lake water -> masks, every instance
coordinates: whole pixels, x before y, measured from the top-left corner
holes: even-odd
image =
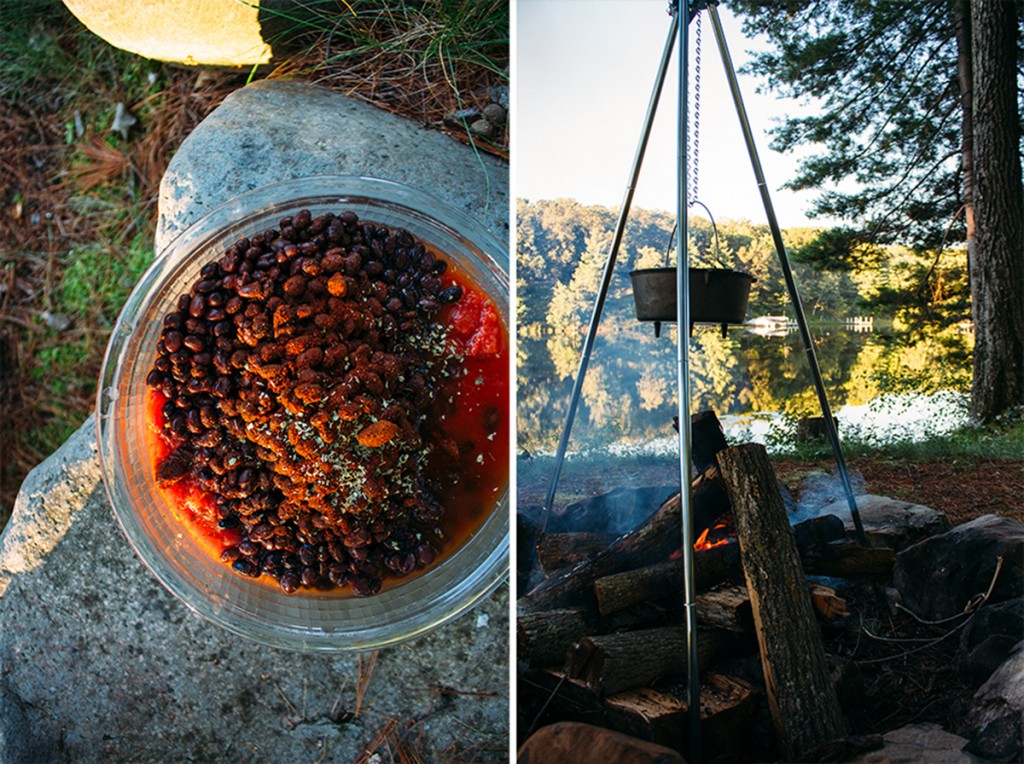
[[[830,403],[838,421],[841,439],[854,439],[880,446],[900,440],[922,440],[966,424],[972,336],[955,327],[912,331],[903,327],[865,323],[814,327],[815,348]],[[691,411],[712,408],[720,418],[731,443],[758,441],[777,451],[790,445],[797,418],[821,415],[806,356],[797,333],[781,329],[772,337],[733,327],[723,336],[716,327],[698,327],[691,338]],[[674,455],[677,443],[671,421],[676,412],[674,325],[666,328],[657,339],[650,324],[618,320],[600,329],[569,448],[572,453],[630,456]],[[537,327],[527,327],[519,339],[517,372],[519,446],[522,453],[541,455],[555,452],[579,359],[582,337],[543,336]]]

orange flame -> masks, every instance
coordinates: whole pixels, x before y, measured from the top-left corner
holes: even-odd
[[[727,534],[720,538],[709,541],[708,538],[711,528],[708,528],[703,531],[694,544],[694,551],[701,551],[709,549],[729,543]],[[727,530],[727,525],[723,523],[719,523],[713,529],[717,531],[722,530]]]

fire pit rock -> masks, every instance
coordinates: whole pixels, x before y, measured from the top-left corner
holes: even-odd
[[[973,707],[967,718],[972,730],[969,750],[990,759],[1000,761],[1021,761],[1024,734],[1024,645],[1021,641],[1010,657],[975,694]]]
[[[994,515],[984,515],[947,532],[916,543],[899,553],[893,583],[903,599],[902,604],[920,617],[932,620],[946,618],[962,612],[969,601],[977,595],[985,593],[993,582],[999,556],[1004,560],[992,590],[991,601],[997,602],[1015,598],[1024,594],[1024,524],[1016,520]]]
[[[982,685],[1007,660],[1024,634],[1024,597],[1013,600],[986,606],[978,611],[965,626],[961,635],[958,668],[961,675],[974,686]]]
[[[949,530],[949,523],[943,514],[928,507],[877,495],[865,494],[855,498],[870,545],[901,550],[923,539]],[[833,514],[841,518],[851,538],[855,528],[846,498],[822,508],[821,514]]]
[[[578,722],[561,722],[542,728],[530,737],[520,748],[517,759],[518,764],[589,764],[593,762],[615,762],[619,764],[685,764],[685,760],[678,752],[663,746],[599,727]]]
[[[983,760],[962,749],[969,742],[964,738],[943,730],[939,725],[931,723],[909,725],[886,733],[883,738],[884,744],[882,749],[870,752],[850,760],[851,764],[899,764],[913,762],[941,762],[945,764],[971,764]]]

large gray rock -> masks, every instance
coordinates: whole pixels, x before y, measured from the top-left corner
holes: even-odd
[[[855,497],[858,510],[867,536],[872,546],[886,547],[900,550],[926,537],[947,531],[950,527],[945,515],[928,507],[879,495],[863,494]],[[848,535],[856,531],[846,498],[823,507],[819,514],[833,514],[843,519]]]
[[[276,181],[317,175],[361,175],[399,182],[436,197],[476,218],[502,242],[508,239],[509,190],[507,165],[491,156],[478,153],[444,135],[329,90],[296,82],[262,80],[233,93],[189,136],[170,163],[160,187],[160,219],[155,243],[158,252],[192,222],[222,203],[239,194]]]
[[[200,619],[162,588],[137,559],[115,522],[100,479],[92,418],[57,452],[28,475],[0,550],[0,761],[216,761],[233,760],[289,762],[330,761],[351,762],[393,718],[400,723],[391,743],[401,734],[429,760],[450,746],[507,746],[508,593],[505,587],[471,614],[429,635],[380,653],[357,716],[358,656],[319,656],[294,654],[246,642]]]
[[[992,515],[985,515],[953,528],[945,533],[930,537],[905,549],[898,554],[893,584],[902,597],[902,604],[920,617],[931,620],[946,618],[962,612],[969,601],[991,589],[990,602],[999,602],[1024,595],[1024,524],[1014,519]]]
[[[974,703],[967,720],[971,730],[971,741],[969,749],[983,756],[999,761],[1020,761],[1024,750],[1024,642],[1021,642],[1008,660],[1001,665],[975,695]]]
[[[886,733],[883,738],[884,744],[882,749],[864,754],[850,760],[851,764],[917,764],[922,761],[932,764],[971,764],[982,761],[963,749],[968,740],[943,730],[937,724],[925,723],[909,725]]]
[[[27,477],[0,545],[0,761],[198,761],[351,762],[376,745],[383,761],[400,758],[398,745],[430,762],[476,747],[499,759],[508,746],[508,592],[506,586],[470,614],[422,638],[380,652],[367,686],[359,690],[359,657],[292,654],[245,641],[199,619],[160,586],[134,554],[114,520],[100,477],[91,418],[62,448]],[[507,169],[448,139],[334,94],[286,82],[253,85],[228,99],[182,146],[165,178],[160,227],[162,241],[229,196],[279,178],[326,173],[360,173],[407,182],[465,209],[490,212],[489,222],[502,239],[508,206]]]

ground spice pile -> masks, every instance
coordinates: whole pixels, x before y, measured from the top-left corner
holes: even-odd
[[[287,594],[304,587],[323,589],[348,586],[358,597],[378,593],[384,576],[404,576],[431,563],[441,547],[443,509],[434,491],[439,459],[453,465],[458,455],[454,441],[434,429],[429,415],[446,380],[459,373],[459,359],[445,340],[447,328],[436,316],[443,306],[462,299],[462,287],[442,283],[447,265],[407,231],[363,222],[351,211],[315,217],[305,209],[272,229],[234,243],[219,260],[203,266],[199,279],[167,315],[147,385],[166,400],[162,407],[165,438],[173,450],[157,464],[157,480],[163,487],[187,480],[214,498],[220,529],[236,531],[238,542],[225,547],[220,558],[244,576],[271,576]]]

